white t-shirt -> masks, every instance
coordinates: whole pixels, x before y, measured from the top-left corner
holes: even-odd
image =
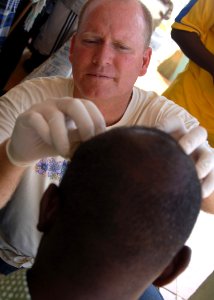
[[[39,211],[39,205],[41,196],[48,185],[52,182],[58,183],[65,168],[66,162],[63,158],[57,157],[41,160],[34,166],[26,170],[24,175],[12,198],[6,207],[0,211],[0,257],[10,264],[19,267],[30,267],[36,254],[41,235],[36,228]],[[73,82],[71,78],[54,77],[38,78],[26,81],[12,89],[0,99],[0,144],[11,135],[17,116],[26,110],[34,104],[42,102],[51,97],[59,98],[73,95]],[[132,98],[121,120],[109,128],[121,126],[142,125],[151,127],[155,127],[163,118],[171,116],[180,117],[184,122],[187,128],[189,129],[198,125],[198,121],[194,118],[185,110],[162,96],[158,96],[155,92],[146,92],[134,86]]]

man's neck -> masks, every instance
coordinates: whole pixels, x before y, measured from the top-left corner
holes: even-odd
[[[124,115],[131,100],[131,96],[130,98],[124,100],[116,101],[115,100],[111,101],[107,101],[100,103],[96,103],[96,101],[93,101],[96,105],[103,115],[106,122],[106,125],[109,126],[115,124],[120,121],[120,120],[123,116]]]
[[[116,123],[123,117],[132,98],[132,93],[129,94],[123,95],[119,97],[104,99],[93,99],[91,100],[98,108],[103,115],[106,122],[107,127]],[[86,99],[87,98],[80,95],[74,90],[74,97],[82,99]]]

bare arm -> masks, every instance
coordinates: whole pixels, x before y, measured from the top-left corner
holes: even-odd
[[[201,209],[205,212],[212,214],[214,214],[214,193],[213,193],[208,197],[203,199],[201,207]]]
[[[210,73],[214,80],[214,54],[213,54],[207,49],[206,48],[200,39],[200,37],[197,33],[193,32],[183,31],[185,30],[172,29],[171,34],[172,39],[177,43],[183,52],[187,57],[198,65],[205,70]]]
[[[8,202],[15,190],[20,181],[21,178],[24,172],[25,168],[12,165],[8,159],[5,148],[6,144],[6,140],[4,143],[0,144],[0,171],[1,169],[0,176],[0,210]]]

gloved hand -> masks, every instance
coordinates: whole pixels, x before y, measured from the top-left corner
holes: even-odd
[[[200,126],[194,128],[189,131],[186,129],[182,120],[178,118],[177,119],[173,118],[169,118],[164,120],[156,126],[158,128],[164,131],[172,136],[176,139],[183,149],[185,153],[192,156],[195,162],[196,170],[202,186],[202,197],[205,198],[209,197],[214,191],[214,152],[207,142],[207,130]]]
[[[42,103],[34,105],[28,110],[20,115],[17,119],[15,125],[11,138],[8,141],[6,148],[7,155],[12,164],[19,166],[29,166],[37,160],[50,156],[55,156],[59,155],[69,159],[73,152],[81,141],[84,141],[100,133],[104,132],[106,128],[104,119],[101,113],[95,105],[90,101],[77,99],[69,97],[59,99],[53,98]]]

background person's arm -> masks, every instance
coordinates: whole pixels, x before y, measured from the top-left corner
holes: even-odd
[[[3,142],[5,143],[0,144],[0,168],[1,172],[0,173],[0,209],[4,207],[10,199],[19,183],[22,176],[25,170],[25,168],[23,167],[19,167],[12,164],[11,163],[8,158],[6,152],[6,143],[7,141]]]
[[[214,214],[214,193],[213,193],[208,197],[203,199],[201,207],[201,209],[205,212],[212,214]]]
[[[177,43],[185,55],[199,66],[205,70],[210,73],[214,80],[214,54],[211,53],[204,45],[201,40],[199,35],[196,33],[183,30],[175,29],[173,28],[171,32],[171,36],[173,40]]]

